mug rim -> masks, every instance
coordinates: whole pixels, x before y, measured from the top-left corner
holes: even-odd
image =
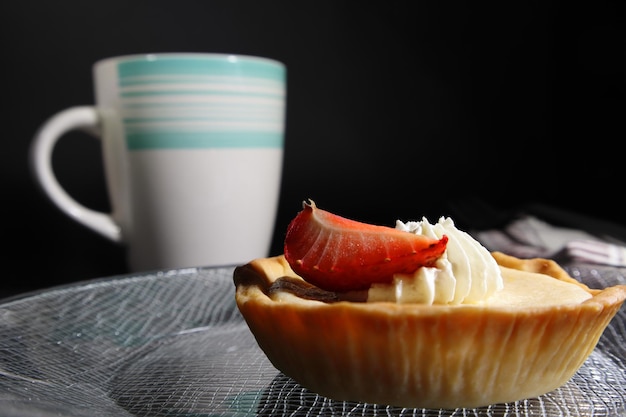
[[[114,63],[142,60],[148,62],[157,60],[160,58],[174,58],[178,57],[201,58],[212,58],[225,60],[235,63],[238,61],[258,61],[279,66],[285,68],[285,64],[277,59],[255,55],[232,53],[210,52],[155,52],[149,53],[124,54],[115,56],[111,56],[99,59],[93,64],[94,68]]]

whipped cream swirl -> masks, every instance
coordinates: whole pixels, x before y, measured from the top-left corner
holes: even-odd
[[[448,238],[447,249],[432,267],[423,267],[411,274],[395,274],[391,284],[373,284],[368,293],[368,302],[381,301],[391,301],[399,303],[442,304],[475,304],[487,299],[503,287],[503,281],[499,267],[487,249],[467,233],[456,228],[452,219],[441,217],[436,224],[430,224],[425,217],[419,222],[396,222],[396,229],[439,239],[446,234]]]

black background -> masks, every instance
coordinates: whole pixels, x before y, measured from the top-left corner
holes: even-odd
[[[573,5],[548,1],[469,3],[432,2],[260,1],[143,1],[111,0],[104,2],[77,0],[44,1],[20,0],[0,4],[3,96],[2,173],[2,295],[94,278],[126,273],[123,250],[66,217],[40,193],[28,168],[28,151],[33,134],[49,116],[67,107],[93,103],[91,65],[108,56],[154,52],[219,52],[267,56],[284,62],[288,69],[288,98],[284,179],[272,253],[279,253],[286,224],[300,210],[302,199],[313,198],[321,208],[363,221],[392,225],[396,218],[407,220],[453,214],[462,228],[496,227],[501,216],[485,211],[483,216],[464,216],[477,201],[504,215],[535,202],[625,225],[623,146],[625,136],[624,5],[622,1],[577,2]],[[102,175],[98,141],[75,134],[68,134],[55,150],[54,167],[69,193],[93,209],[109,209]]]

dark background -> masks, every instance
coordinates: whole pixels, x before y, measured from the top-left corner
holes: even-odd
[[[20,0],[0,4],[3,96],[2,175],[2,295],[125,273],[124,250],[72,221],[53,206],[36,187],[28,167],[28,151],[33,134],[49,116],[67,107],[93,103],[91,67],[96,60],[115,55],[155,52],[220,52],[266,56],[280,60],[288,66],[288,98],[284,178],[272,253],[279,253],[286,224],[300,209],[302,199],[313,198],[321,208],[363,221],[392,225],[396,218],[408,220],[452,214],[461,228],[474,229],[499,226],[512,213],[537,204],[606,221],[617,227],[626,225],[622,143],[625,137],[624,1],[575,2],[566,6],[551,1],[468,3],[433,2],[259,1],[145,1],[111,0],[104,2],[76,0],[44,1]],[[70,134],[57,146],[54,162],[57,175],[70,193],[92,208],[109,209],[99,159],[99,142],[76,134]]]

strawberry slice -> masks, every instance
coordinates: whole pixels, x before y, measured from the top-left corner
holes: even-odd
[[[446,248],[448,237],[444,236],[439,240],[398,230],[390,227],[368,224],[344,218],[317,208],[313,201],[309,199],[309,203],[303,202],[303,209],[291,222],[288,227],[284,244],[284,255],[293,270],[304,279],[317,287],[330,291],[343,291],[367,289],[374,283],[391,282],[394,273],[411,273],[423,266],[430,266],[442,255]]]

